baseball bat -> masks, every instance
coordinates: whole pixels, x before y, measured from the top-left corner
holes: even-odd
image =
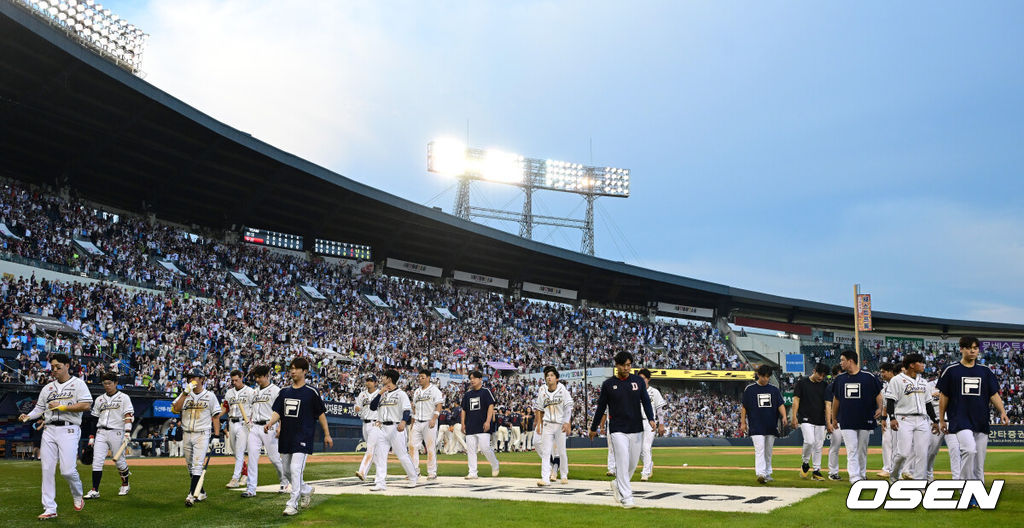
[[[113,456],[113,460],[118,460],[127,448],[129,441],[128,433],[126,431],[125,437],[120,447]]]
[[[241,404],[236,404],[239,408],[244,422],[248,422],[248,419],[247,414],[244,409],[244,406]]]
[[[203,466],[203,470],[195,488],[195,493],[197,497],[203,488],[203,485],[207,471],[208,466],[210,462],[213,453],[212,444],[208,449],[208,450]]]

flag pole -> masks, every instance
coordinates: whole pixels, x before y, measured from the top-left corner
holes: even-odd
[[[859,284],[854,284],[854,311],[855,319],[854,323],[855,329],[855,352],[857,353],[858,361],[858,366],[860,363],[860,335],[859,337],[860,329],[860,320],[861,316],[859,308],[859,302],[860,296]]]

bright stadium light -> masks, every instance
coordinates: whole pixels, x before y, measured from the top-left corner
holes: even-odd
[[[428,171],[447,176],[457,176],[465,174],[467,170],[467,150],[465,144],[457,140],[449,138],[442,138],[428,144]]]
[[[502,183],[522,183],[524,179],[523,163],[524,157],[519,155],[505,152],[498,150],[491,149],[486,151],[484,158],[479,163],[480,167],[479,171],[481,175],[482,179]]]

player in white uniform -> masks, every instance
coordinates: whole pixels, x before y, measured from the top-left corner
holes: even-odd
[[[374,462],[376,467],[374,491],[386,491],[387,461],[389,450],[393,451],[398,458],[410,482],[408,487],[415,487],[418,483],[418,475],[408,454],[405,430],[411,419],[411,407],[408,396],[405,392],[395,387],[400,375],[396,370],[390,369],[384,372],[383,386],[380,392],[371,403],[371,409],[378,412],[378,420],[376,424],[382,432],[374,449]]]
[[[226,487],[235,488],[240,486],[247,487],[247,477],[240,476],[245,458],[250,430],[249,420],[252,415],[252,406],[255,393],[253,388],[245,385],[243,381],[243,373],[236,369],[230,373],[232,385],[225,393],[225,402],[228,407],[228,413],[229,427],[227,443],[231,448],[235,458],[235,462],[232,477]]]
[[[940,449],[943,438],[945,438],[949,454],[951,466],[951,480],[960,480],[960,459],[959,444],[955,435],[942,435],[941,431],[937,434],[932,434],[930,438],[928,457],[926,463],[926,477],[929,482],[934,481],[934,465],[935,459]],[[927,390],[932,400],[933,409],[939,410],[940,392],[937,388],[937,378],[938,372],[934,371],[927,385]]]
[[[128,479],[130,473],[122,446],[129,438],[133,422],[134,410],[130,398],[125,394],[117,390],[117,373],[107,372],[102,375],[102,383],[105,393],[96,398],[91,413],[97,420],[95,437],[90,437],[89,444],[94,446],[92,466],[92,489],[83,496],[87,499],[100,498],[99,486],[101,481],[104,462],[108,451],[113,455],[120,451],[120,457],[114,461],[121,478],[121,485],[118,495],[127,495],[130,489]]]
[[[897,435],[889,428],[886,419],[879,422],[882,433],[882,461],[883,469],[876,475],[882,478],[889,478],[891,473]],[[883,391],[884,398],[894,398],[889,392],[889,383],[895,375],[899,374],[899,369],[891,363],[882,363],[879,367],[879,376],[882,381]]]
[[[195,489],[203,470],[203,465],[211,440],[211,429],[213,434],[212,445],[219,446],[220,422],[221,410],[217,398],[212,392],[205,389],[205,377],[200,371],[189,372],[183,385],[185,390],[172,404],[172,412],[181,414],[181,424],[183,428],[183,449],[187,468],[191,478],[191,484],[184,505],[191,507],[197,502],[205,501],[207,495],[203,489]]]
[[[642,465],[641,481],[648,481],[652,475],[653,471],[653,464],[652,451],[653,441],[656,435],[664,435],[666,430],[664,424],[659,422],[658,418],[660,414],[660,410],[665,407],[667,403],[658,389],[650,386],[651,372],[645,368],[640,370],[638,374],[643,378],[647,384],[647,391],[650,398],[654,416],[650,417],[646,417],[642,407],[641,412],[644,428],[641,455]],[[650,422],[656,423],[658,427],[656,432],[650,427]]]
[[[378,414],[376,410],[371,410],[370,405],[379,393],[376,377],[369,375],[365,381],[365,389],[357,396],[354,410],[361,420],[363,436],[366,447],[364,456],[356,473],[357,477],[364,481],[370,466],[374,460],[374,450],[379,441],[379,437],[382,432],[381,428],[374,426],[378,419]]]
[[[926,478],[926,462],[930,445],[930,434],[938,434],[938,420],[928,390],[927,382],[921,375],[924,369],[924,357],[918,353],[912,353],[905,356],[903,362],[904,372],[893,378],[889,383],[889,389],[886,402],[890,428],[898,435],[897,448],[889,481],[895,483],[904,467],[913,454],[917,462],[907,468],[914,479],[921,480]]]
[[[444,399],[443,395],[437,386],[430,383],[430,371],[424,369],[419,372],[417,379],[419,386],[414,392],[412,406],[413,419],[410,446],[410,452],[412,463],[419,473],[419,448],[422,444],[426,449],[427,462],[427,480],[433,480],[437,478],[437,442],[438,420]]]
[[[75,511],[80,511],[84,508],[83,486],[76,467],[78,448],[81,432],[82,413],[90,410],[93,399],[84,381],[69,374],[70,358],[64,354],[53,354],[50,358],[51,375],[56,379],[44,386],[32,411],[18,416],[21,422],[38,419],[42,415],[45,422],[40,445],[40,453],[42,460],[42,503],[45,511],[37,517],[42,520],[57,518],[57,509],[55,485],[55,471],[59,460],[61,474],[70,486]]]
[[[543,371],[545,378],[545,385],[539,388],[533,404],[536,424],[536,435],[540,437],[537,452],[541,459],[541,479],[537,481],[537,486],[547,486],[552,476],[551,456],[557,453],[560,461],[559,470],[562,484],[568,484],[568,463],[566,447],[566,437],[571,431],[571,419],[573,404],[572,396],[564,384],[559,383],[559,372],[552,366],[546,366]]]
[[[289,490],[290,484],[285,476],[281,456],[278,449],[278,440],[280,424],[269,431],[264,431],[264,427],[272,417],[272,407],[281,389],[270,382],[270,371],[268,366],[261,365],[254,368],[251,373],[257,384],[252,400],[251,411],[247,411],[249,420],[248,445],[248,467],[249,475],[246,486],[246,491],[242,493],[242,498],[250,498],[256,495],[255,490],[258,484],[259,462],[261,447],[266,450],[267,456],[277,472],[280,484],[279,493],[284,493]]]

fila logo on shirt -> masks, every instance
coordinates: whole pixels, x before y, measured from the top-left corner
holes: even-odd
[[[850,383],[845,385],[845,397],[848,399],[860,399],[861,395],[861,383]]]
[[[758,394],[758,408],[767,408],[771,407],[771,394]]]
[[[301,405],[301,400],[292,398],[285,398],[284,401],[283,408],[285,417],[298,418],[299,412]]]
[[[961,377],[962,389],[962,396],[980,396],[981,392],[981,377]]]
[[[473,411],[480,410],[481,406],[480,403],[480,397],[474,397],[469,400],[470,405],[470,409],[468,410]]]

